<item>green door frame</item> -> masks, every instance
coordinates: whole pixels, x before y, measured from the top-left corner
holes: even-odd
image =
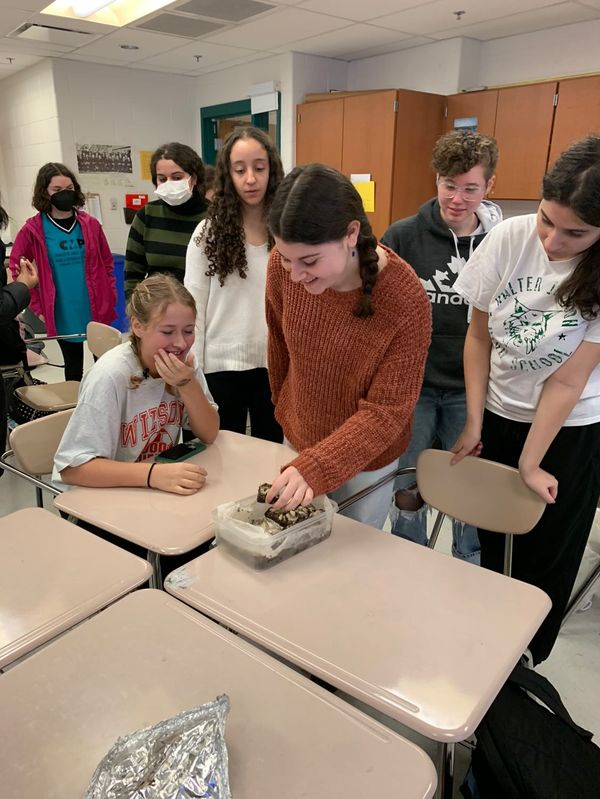
[[[205,164],[215,165],[216,159],[216,151],[214,147],[215,134],[213,124],[214,118],[227,118],[239,115],[251,115],[251,125],[268,132],[269,113],[265,112],[257,114],[251,114],[251,101],[249,97],[248,99],[209,106],[200,108],[202,144],[202,159]],[[278,104],[276,130],[276,147],[280,152],[280,117],[281,95],[278,91]]]

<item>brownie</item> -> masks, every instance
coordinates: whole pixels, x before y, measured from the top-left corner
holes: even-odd
[[[270,507],[265,513],[264,516],[280,525],[283,528],[287,528],[295,524],[306,520],[318,512],[314,505],[299,506],[295,509],[290,511],[276,510]]]
[[[267,494],[271,487],[271,483],[262,483],[258,488],[256,501],[259,503],[265,503]]]

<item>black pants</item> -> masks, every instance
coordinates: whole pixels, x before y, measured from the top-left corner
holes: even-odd
[[[83,373],[84,353],[84,347],[83,342],[68,340],[59,340],[58,343],[62,353],[64,361],[65,380],[70,381],[81,381]]]
[[[548,657],[557,638],[564,613],[569,600],[594,519],[600,488],[600,422],[591,425],[561,428],[541,464],[542,468],[556,477],[558,481],[557,503],[547,506],[538,524],[527,534],[514,537],[512,576],[542,589],[551,597],[553,607],[529,645],[535,664]],[[483,448],[482,457],[516,467],[531,424],[511,421],[485,411],[482,435]],[[480,529],[481,565],[498,572],[503,570],[504,536]]]
[[[250,415],[251,436],[279,443],[283,443],[283,431],[275,419],[268,377],[267,368],[250,369],[252,370],[214,372],[205,375],[210,390],[219,408],[220,428],[240,433],[246,433],[247,414]]]

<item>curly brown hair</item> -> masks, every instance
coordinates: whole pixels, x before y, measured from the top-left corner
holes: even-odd
[[[442,177],[453,177],[468,172],[477,165],[483,166],[486,182],[490,179],[494,173],[498,162],[498,149],[496,140],[492,137],[468,131],[457,130],[445,134],[438,139],[434,147],[432,155],[432,167],[437,174]]]
[[[214,183],[214,196],[207,215],[207,222],[201,235],[194,238],[196,246],[203,246],[209,265],[206,276],[218,276],[220,286],[223,286],[228,275],[236,272],[245,279],[248,267],[246,257],[244,229],[243,225],[242,202],[236,191],[230,172],[230,157],[233,146],[241,139],[254,139],[266,150],[269,164],[269,178],[263,202],[263,216],[266,226],[269,210],[277,188],[283,178],[283,168],[278,152],[267,134],[255,127],[245,127],[231,133],[225,141],[217,160]],[[267,227],[268,249],[271,250],[274,244],[271,234]]]
[[[155,187],[157,186],[157,165],[159,160],[171,160],[180,167],[188,174],[196,177],[196,182],[192,190],[193,193],[203,198],[205,193],[205,170],[204,165],[200,157],[195,150],[187,145],[177,142],[171,142],[160,146],[153,153],[150,160],[150,170],[152,182]]]
[[[82,191],[79,183],[73,172],[63,164],[55,162],[49,162],[42,166],[38,172],[34,186],[32,202],[32,206],[41,213],[51,213],[52,207],[47,189],[52,179],[57,176],[67,177],[72,183],[77,196],[75,207],[79,208],[85,205],[85,197]]]
[[[366,318],[373,315],[372,293],[378,276],[379,262],[377,251],[377,240],[373,233],[364,209],[361,197],[349,179],[335,169],[319,163],[315,163],[295,168],[284,178],[272,204],[269,217],[269,225],[272,233],[284,241],[289,243],[320,244],[340,240],[345,236],[352,221],[356,220],[361,224],[356,248],[359,258],[359,268],[362,285],[362,297],[353,314],[360,318]]]

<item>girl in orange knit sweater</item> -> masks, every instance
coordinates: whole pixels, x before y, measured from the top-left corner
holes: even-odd
[[[270,208],[269,223],[276,245],[270,256],[267,277],[266,306],[269,331],[268,368],[276,416],[288,441],[300,453],[275,479],[266,500],[286,510],[311,502],[313,496],[326,492],[339,502],[395,468],[395,461],[409,443],[413,410],[420,391],[431,332],[431,311],[428,297],[411,267],[392,251],[377,243],[363,208],[361,198],[351,182],[339,172],[320,163],[295,168],[281,183]],[[392,481],[349,508],[346,514],[380,528],[384,523],[393,485]]]

